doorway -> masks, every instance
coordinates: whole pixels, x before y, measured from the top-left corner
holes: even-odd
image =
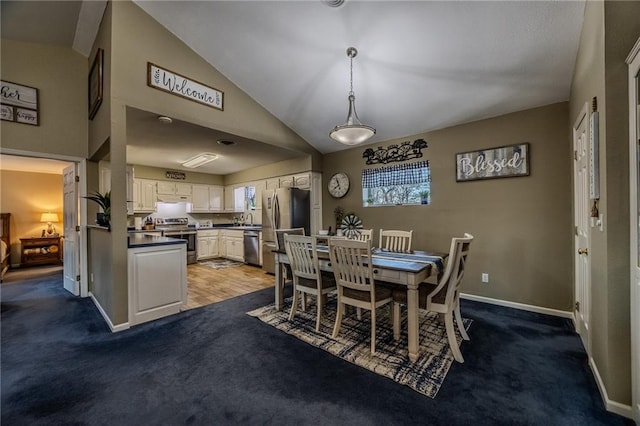
[[[41,244],[36,248],[43,253],[29,253],[29,259],[41,259],[37,267],[32,269],[49,269],[50,264],[62,262],[65,278],[62,283],[65,289],[77,296],[88,297],[88,282],[86,278],[86,240],[76,226],[87,222],[83,218],[84,207],[79,198],[79,188],[84,185],[85,167],[85,159],[11,150],[3,150],[0,156],[0,170],[3,174],[2,206],[3,210],[11,211],[11,268],[8,273],[16,272],[23,262],[23,240],[32,243],[42,236],[43,229],[53,228],[51,235],[62,242],[54,245]],[[64,178],[73,180],[73,192],[69,193],[69,184],[64,182]],[[48,219],[55,218],[53,223],[41,223],[46,214]],[[68,174],[73,169],[73,178]]]

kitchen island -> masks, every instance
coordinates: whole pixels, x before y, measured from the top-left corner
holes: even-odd
[[[145,235],[141,233],[129,233],[128,238],[128,267],[129,301],[129,325],[133,325],[153,320],[180,312],[187,301],[187,281],[186,244],[185,240],[166,237]]]

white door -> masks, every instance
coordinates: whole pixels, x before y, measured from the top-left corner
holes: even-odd
[[[79,230],[77,231],[79,212],[77,175],[76,168],[76,164],[66,167],[63,171],[63,215],[64,231],[63,254],[63,285],[65,289],[76,296],[80,296],[80,283],[79,279],[80,263]]]
[[[574,307],[574,312],[576,323],[576,330],[579,334],[588,353],[590,352],[589,341],[590,291],[589,228],[589,166],[588,131],[589,127],[588,104],[585,104],[576,121],[573,130],[574,154],[574,210],[575,214],[574,223],[574,237],[575,297],[576,303]]]
[[[632,392],[633,410],[636,422],[640,423],[640,198],[639,194],[640,186],[639,182],[640,176],[640,38],[626,61],[629,63],[629,88],[630,156],[630,230],[631,298],[631,304],[630,308],[631,314]]]

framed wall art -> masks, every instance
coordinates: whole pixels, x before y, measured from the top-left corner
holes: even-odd
[[[98,48],[88,78],[88,103],[89,119],[92,120],[98,111],[103,99],[103,69],[104,53],[103,49]]]
[[[518,144],[456,154],[456,181],[461,182],[484,179],[526,176],[530,175],[529,152],[529,143]]]
[[[38,126],[39,124],[39,114],[38,89],[31,87],[10,82],[1,79],[0,86],[0,118],[5,121],[9,121]]]

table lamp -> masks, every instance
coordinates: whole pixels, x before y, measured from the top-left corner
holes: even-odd
[[[52,213],[48,212],[49,213],[43,213],[41,216],[41,220],[39,220],[43,223],[47,223],[47,228],[46,232],[50,237],[54,232],[55,234],[55,228],[53,224],[51,223],[59,221],[58,216],[56,213]]]

